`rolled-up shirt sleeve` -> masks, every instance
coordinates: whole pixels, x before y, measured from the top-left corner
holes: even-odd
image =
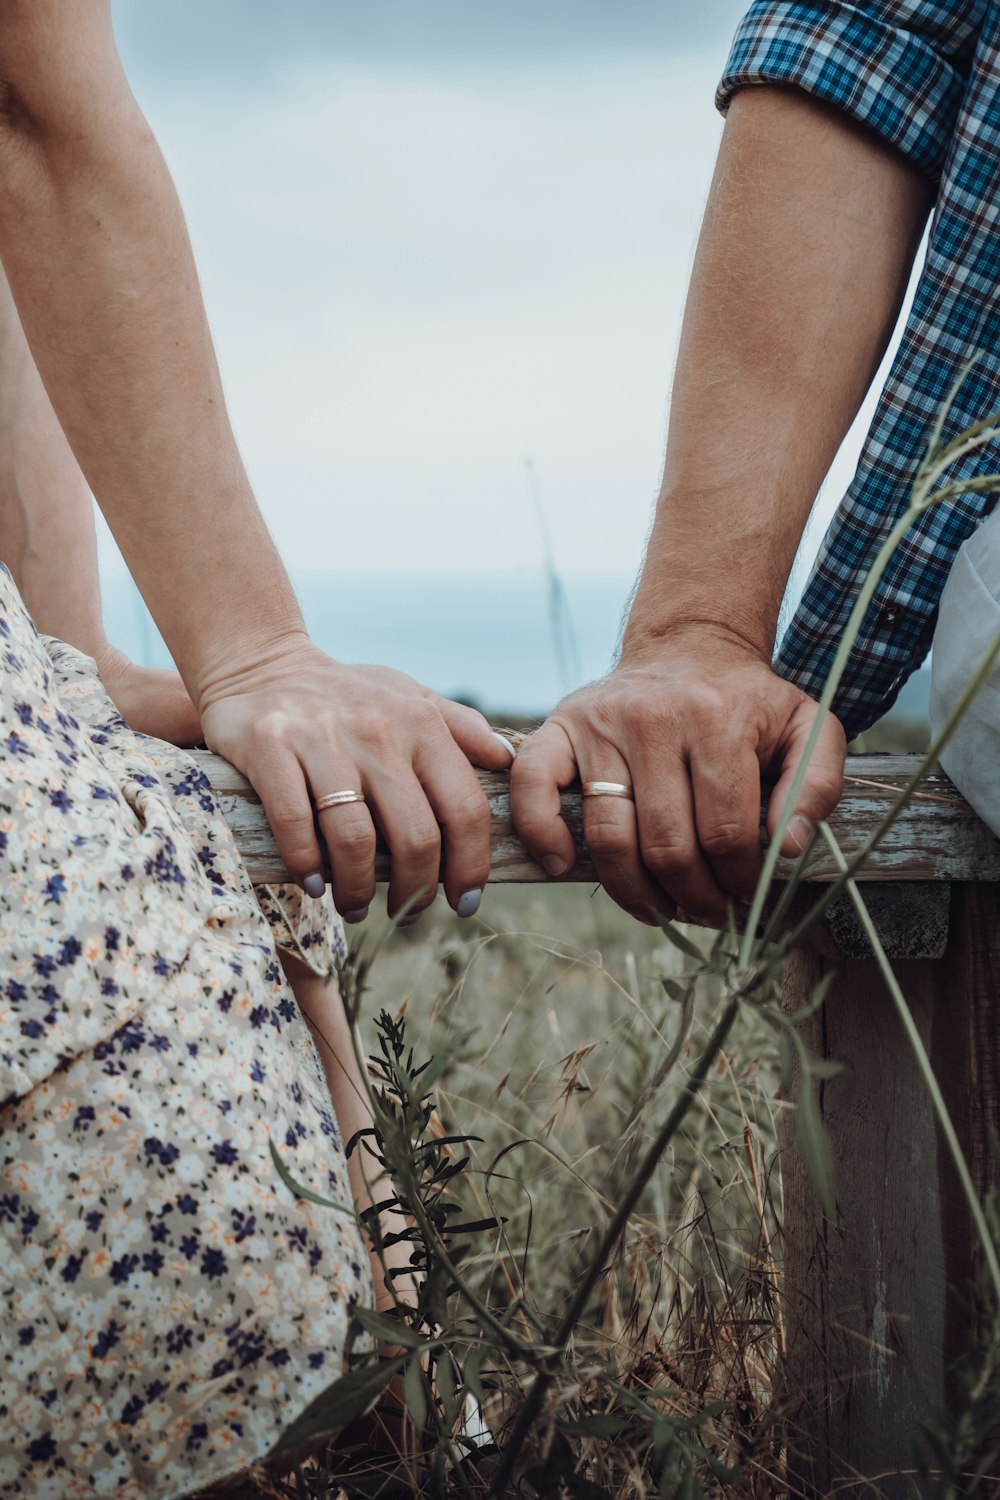
[[[901,151],[932,179],[939,179],[956,123],[974,52],[990,0],[887,0],[883,3],[777,3],[761,0],[752,5],[739,27],[715,99],[724,114],[734,94],[743,87],[762,84],[794,85],[851,115]]]

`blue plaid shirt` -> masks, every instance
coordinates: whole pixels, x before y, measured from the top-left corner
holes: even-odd
[[[928,250],[915,299],[852,484],[833,519],[797,611],[778,648],[777,669],[818,698],[859,588],[883,540],[906,506],[933,422],[959,372],[975,353],[980,356],[957,401],[945,431],[945,438],[1000,408],[1000,5],[985,0],[783,3],[758,0],[740,24],[716,100],[724,112],[735,91],[752,84],[792,84],[845,111],[896,147],[938,185]],[[890,708],[906,678],[921,664],[930,647],[940,595],[958,549],[993,503],[993,496],[969,496],[934,506],[910,529],[879,583],[833,706],[852,737]],[[996,444],[951,469],[949,478],[1000,470]]]

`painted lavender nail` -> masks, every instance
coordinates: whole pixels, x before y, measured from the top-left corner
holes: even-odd
[[[461,895],[455,906],[456,914],[461,918],[468,918],[474,915],[478,911],[482,897],[482,889],[474,889]]]

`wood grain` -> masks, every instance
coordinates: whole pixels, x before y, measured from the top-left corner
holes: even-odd
[[[935,1119],[929,1096],[874,961],[831,962],[811,948],[792,953],[786,971],[786,1004],[798,1011],[833,966],[836,975],[822,1010],[804,1023],[805,1041],[811,1055],[843,1064],[845,1072],[815,1088],[832,1149],[837,1211],[833,1222],[820,1212],[787,1118],[782,1154],[785,1354],[783,1388],[790,1468],[801,1494],[854,1493],[853,1477],[879,1475],[877,1495],[896,1500],[912,1497],[913,1443],[921,1421],[938,1417],[944,1408],[947,1388],[949,1283]],[[932,1047],[932,1033],[947,1023],[939,987],[945,964],[911,960],[893,965],[926,1046]],[[962,1248],[969,1253],[967,1226],[963,1225]]]
[[[957,1363],[970,1355],[974,1325],[969,1309],[979,1247],[950,1153],[938,1132],[931,1101],[874,961],[839,961],[823,1009],[804,1022],[805,1043],[814,1056],[842,1063],[847,1071],[819,1086],[819,1105],[833,1150],[837,1214],[833,1223],[821,1215],[789,1129],[782,1154],[787,1351],[784,1371],[789,1447],[795,1477],[810,1494],[853,1493],[856,1474],[880,1475],[878,1494],[897,1500],[920,1493],[912,1482],[913,1444],[921,1422],[937,1421],[955,1393]],[[980,1198],[997,1186],[1000,1169],[989,1142],[1000,1118],[1000,1028],[997,1024],[997,996],[1000,992],[1000,886],[984,882],[953,886],[949,943],[940,960],[893,964],[926,1046]],[[785,973],[786,1005],[800,1011],[832,963],[813,946],[792,954]]]
[[[927,777],[858,878],[869,881],[1000,881],[1000,841],[983,825],[941,772]],[[857,849],[893,802],[917,763],[916,756],[866,756],[848,758],[844,796],[830,823],[847,856]],[[259,800],[248,781],[225,760],[208,752],[191,752],[214,786],[254,882],[277,882],[287,877]],[[551,880],[528,855],[512,829],[507,775],[482,772],[480,777],[492,814],[493,881],[503,883],[541,882]],[[597,878],[583,835],[582,801],[578,790],[570,789],[562,797],[563,815],[577,844],[578,860],[565,881],[592,882]],[[829,854],[817,848],[806,873],[811,881],[829,881],[837,873]],[[388,879],[388,852],[380,845],[377,866],[378,879]],[[779,878],[788,870],[779,865]]]

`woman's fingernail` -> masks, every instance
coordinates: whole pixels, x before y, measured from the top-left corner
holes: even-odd
[[[801,814],[795,814],[789,822],[787,833],[795,843],[799,853],[804,849],[813,831],[813,826],[809,820]]]
[[[457,916],[461,918],[468,918],[472,916],[478,911],[482,897],[482,888],[471,890],[461,895],[455,906]]]
[[[542,858],[541,863],[546,872],[552,877],[557,878],[565,874],[569,868],[569,862],[560,855],[551,855]]]
[[[398,919],[396,923],[397,927],[402,928],[407,928],[412,926],[420,919],[422,912],[411,912]]]
[[[360,923],[367,917],[369,910],[369,905],[361,908],[349,911],[345,911],[342,915],[345,922],[352,924]]]
[[[512,758],[516,758],[516,750],[513,744],[502,734],[493,730],[493,735],[510,755]]]
[[[322,897],[326,888],[325,881],[323,875],[319,873],[313,873],[306,877],[302,883],[302,888],[306,894],[315,899]]]

